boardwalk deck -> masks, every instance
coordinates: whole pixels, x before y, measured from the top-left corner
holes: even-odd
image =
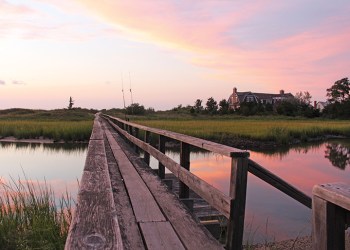
[[[107,123],[100,118],[96,118],[89,146],[89,150],[79,193],[77,210],[72,223],[65,249],[193,249],[223,249],[222,245],[200,224],[180,201],[154,173],[134,152]]]
[[[313,209],[314,235],[314,249],[320,249],[344,249],[344,230],[350,223],[350,205],[349,184],[329,184],[315,187],[313,200],[303,193],[250,159],[248,152],[196,138],[167,131],[143,126],[108,116],[101,117],[97,115],[95,119],[78,196],[78,203],[66,243],[65,249],[208,249],[223,249],[223,247],[190,212],[178,198],[195,198],[196,202],[205,199],[205,206],[214,208],[215,216],[222,216],[226,218],[226,249],[241,249],[243,237],[247,176],[248,171],[305,206]],[[226,195],[190,172],[190,162],[189,153],[192,146],[201,148],[231,157],[230,196]],[[179,141],[181,145],[180,165],[164,154],[164,143],[169,138]],[[158,176],[149,166],[150,154],[159,161]],[[169,190],[166,184],[169,180],[160,180],[165,178],[176,178],[172,182],[177,195]],[[158,138],[158,150],[150,144],[151,133]],[[164,166],[171,171],[171,175],[165,175]],[[145,140],[138,138],[139,132],[143,132]],[[138,150],[144,153],[144,158],[139,158]],[[208,216],[207,220],[213,220],[213,216]]]

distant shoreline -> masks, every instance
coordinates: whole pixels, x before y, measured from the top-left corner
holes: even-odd
[[[32,139],[18,139],[14,137],[10,136],[12,137],[5,137],[0,139],[0,142],[18,143],[35,143],[46,144],[63,143],[88,143],[88,141],[67,141],[69,142],[62,140],[58,141],[51,139],[44,138]]]

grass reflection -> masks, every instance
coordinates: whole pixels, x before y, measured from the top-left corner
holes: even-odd
[[[45,151],[53,153],[60,153],[62,152],[68,154],[84,153],[87,148],[88,144],[86,143],[38,143],[16,142],[17,143],[9,142],[0,142],[0,149],[9,149],[28,150],[35,151],[42,148],[44,152]]]

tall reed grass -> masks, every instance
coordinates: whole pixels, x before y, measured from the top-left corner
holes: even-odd
[[[69,229],[72,213],[71,200],[67,193],[57,201],[51,188],[46,183],[44,186],[36,185],[28,180],[24,181],[19,180],[18,182],[12,180],[11,184],[0,183],[0,249],[63,249]]]
[[[282,143],[287,143],[292,139],[306,140],[310,138],[314,138],[327,135],[338,135],[350,137],[350,121],[316,120],[277,120],[239,119],[237,120],[137,120],[136,122],[140,124],[152,127],[164,129],[189,135],[206,139],[210,139],[220,141],[226,138],[245,138],[263,141],[274,141]]]
[[[71,141],[84,141],[88,140],[91,134],[92,127],[93,121],[48,121],[18,120],[14,120],[10,121],[0,120],[0,137],[4,137],[13,136],[19,139],[30,139],[42,137],[50,139],[58,140]]]

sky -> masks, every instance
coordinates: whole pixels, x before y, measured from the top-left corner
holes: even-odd
[[[123,88],[126,105],[137,103],[160,110],[170,109],[179,105],[194,105],[195,99],[202,99],[204,104],[210,96],[218,101],[228,98],[235,86],[240,91],[268,93],[277,93],[282,89],[293,94],[300,91],[309,91],[315,101],[326,101],[326,91],[335,81],[349,76],[350,62],[350,0],[295,0],[291,1],[269,0],[258,1],[246,0],[95,0],[0,0],[0,109],[13,108],[55,109],[67,107],[71,95],[77,107],[102,109],[123,108]]]

